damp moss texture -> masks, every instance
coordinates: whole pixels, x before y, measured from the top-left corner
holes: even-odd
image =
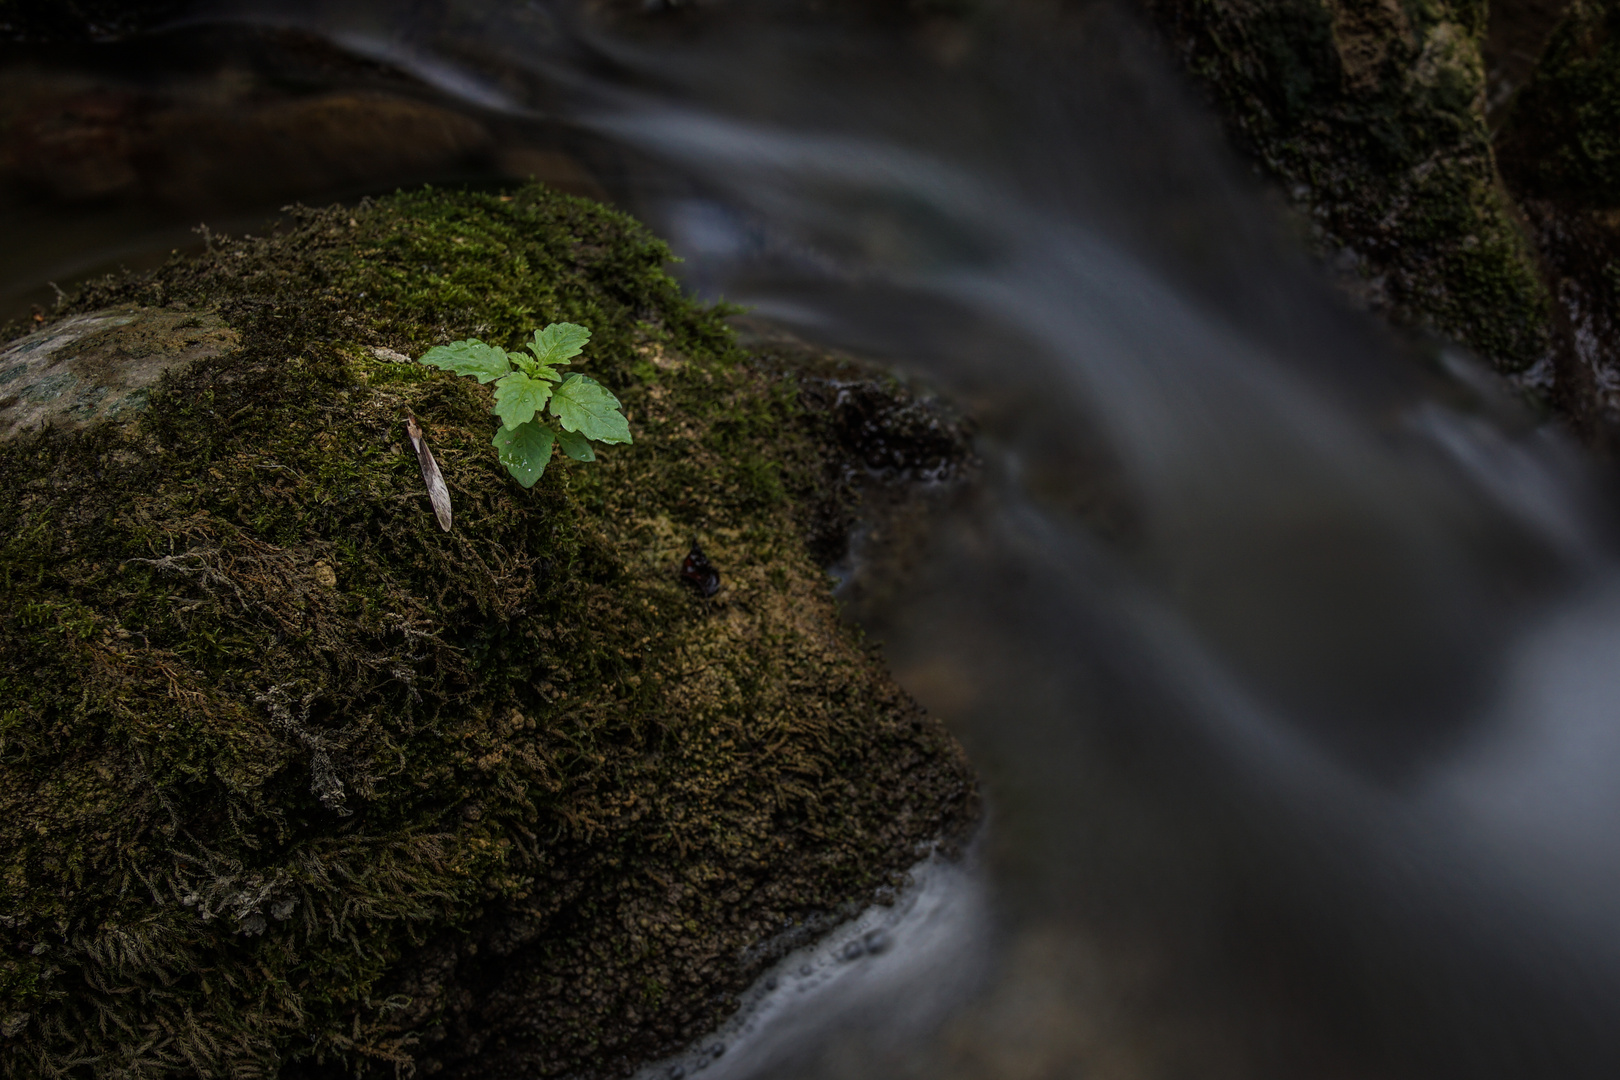
[[[1505,372],[1523,372],[1550,349],[1549,301],[1530,245],[1499,180],[1485,114],[1485,73],[1480,50],[1487,20],[1487,0],[1144,0],[1184,65],[1206,90],[1241,149],[1287,192],[1309,220],[1319,248],[1361,279],[1368,301],[1403,323],[1429,327],[1471,346]]]
[[[931,840],[960,833],[973,817],[973,780],[953,741],[892,684],[878,659],[840,621],[805,536],[830,467],[824,424],[806,407],[802,372],[739,349],[718,312],[689,302],[664,270],[669,252],[626,216],[533,186],[503,194],[421,191],[331,210],[298,212],[271,238],[215,241],[207,255],[87,290],[59,318],[101,318],[78,345],[131,356],[190,349],[115,417],[0,439],[0,1074],[11,1078],[348,1075],[607,1076],[681,1043],[724,1014],[782,934],[892,887]],[[472,334],[509,345],[551,320],[592,328],[583,370],[619,393],[636,439],[587,465],[560,459],[526,492],[495,459],[489,388],[400,359]],[[416,415],[449,482],[456,526],[441,533],[401,424]],[[724,575],[719,595],[700,599],[676,573],[694,537]]]

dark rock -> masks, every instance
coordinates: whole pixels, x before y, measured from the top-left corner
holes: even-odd
[[[32,44],[114,40],[143,32],[183,17],[197,5],[191,0],[0,0],[0,40]]]
[[[1502,173],[1520,202],[1536,240],[1555,297],[1559,346],[1540,383],[1547,396],[1574,420],[1587,439],[1614,451],[1620,446],[1620,284],[1620,140],[1620,5],[1608,0],[1583,0],[1569,5],[1530,78],[1511,103],[1498,143]]]
[[[1198,81],[1236,144],[1287,196],[1306,219],[1322,256],[1344,269],[1351,294],[1399,323],[1433,328],[1475,349],[1507,374],[1527,372],[1553,347],[1548,292],[1538,274],[1535,253],[1515,222],[1516,212],[1497,179],[1486,115],[1486,85],[1480,45],[1486,31],[1486,5],[1478,0],[1445,0],[1420,6],[1380,0],[1215,0],[1142,0],[1184,68]]]

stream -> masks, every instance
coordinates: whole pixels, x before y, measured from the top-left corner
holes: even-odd
[[[154,156],[82,149],[83,175],[123,185],[98,202],[36,185],[3,210],[17,240],[3,285],[8,317],[50,302],[43,283],[205,242],[194,217],[218,230],[266,220],[283,201],[346,198],[420,180],[489,182],[529,175],[614,201],[670,239],[687,285],[817,341],[880,359],[947,392],[979,420],[983,481],[955,502],[905,584],[861,616],[906,688],[957,731],[984,776],[992,819],[965,863],[922,862],[910,893],[782,961],[730,1026],[644,1076],[1263,1078],[1620,1076],[1620,579],[1609,480],[1455,346],[1396,335],[1341,302],[1127,9],[1097,0],[1039,4],[417,2],[222,2],[144,39],[12,62],[11,73],[194,133],[315,112],[314,102],[390,100],[409,152],[343,155],[340,137],[280,168],[222,151],[207,192],[187,194]],[[114,60],[92,87],[96,48]]]

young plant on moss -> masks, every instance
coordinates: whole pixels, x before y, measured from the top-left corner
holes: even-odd
[[[590,441],[606,444],[632,443],[627,421],[620,411],[620,402],[594,379],[573,372],[564,377],[554,369],[581,353],[591,334],[587,328],[573,323],[554,323],[535,331],[526,352],[509,351],[472,338],[433,348],[420,358],[420,363],[476,378],[481,384],[496,383],[494,412],[503,422],[492,441],[501,461],[524,488],[532,487],[542,475],[557,444],[569,457],[586,462],[596,459]],[[549,405],[550,421],[541,412]]]

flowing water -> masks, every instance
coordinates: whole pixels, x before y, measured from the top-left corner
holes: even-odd
[[[395,173],[499,174],[539,161],[632,210],[673,241],[689,284],[819,340],[886,359],[952,394],[979,418],[986,477],[947,514],[907,586],[864,615],[906,687],[958,729],[984,774],[994,813],[973,871],[922,872],[886,947],[839,958],[877,925],[860,924],[773,976],[718,1058],[707,1041],[660,1073],[704,1067],[729,1076],[1191,1077],[1616,1077],[1620,1071],[1620,594],[1608,483],[1454,348],[1396,338],[1338,303],[1128,13],[1108,4],[611,3],[344,2],[223,4],[176,36],[268,27],[412,81],[413,101],[463,118],[500,144],[399,166]]]

